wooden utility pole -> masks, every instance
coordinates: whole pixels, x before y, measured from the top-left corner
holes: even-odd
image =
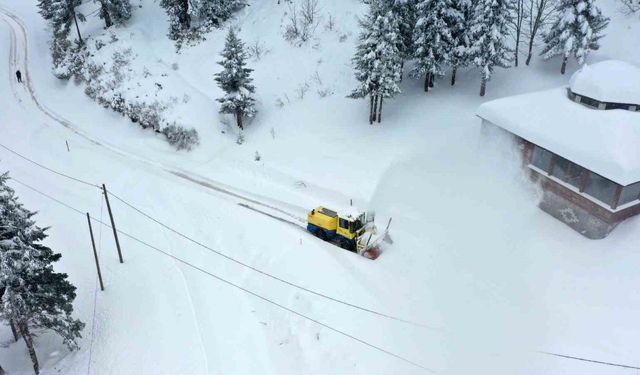
[[[104,291],[104,287],[100,268],[99,263],[98,257],[95,244],[94,237],[92,229],[91,220],[89,213],[86,213],[89,229],[92,244],[95,261],[96,264],[97,272],[100,284],[101,290]]]
[[[103,193],[106,201],[107,206],[113,233],[115,240],[116,245],[120,263],[123,263],[123,258],[120,245],[116,227],[110,204],[108,197],[108,192],[106,188],[105,184],[102,185],[103,189]]]
[[[84,44],[80,31],[77,18],[76,13],[77,12],[73,11],[73,15],[76,28],[79,39],[80,46]]]

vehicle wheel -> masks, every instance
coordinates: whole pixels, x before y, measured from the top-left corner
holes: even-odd
[[[326,236],[325,232],[321,229],[317,229],[315,233],[316,237],[324,241],[326,241]]]

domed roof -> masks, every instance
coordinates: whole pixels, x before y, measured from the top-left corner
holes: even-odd
[[[573,93],[591,98],[606,103],[615,103],[640,105],[640,67],[623,61],[613,60],[609,60],[590,65],[585,65],[573,75],[570,81],[570,88]]]

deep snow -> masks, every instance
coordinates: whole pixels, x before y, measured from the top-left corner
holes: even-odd
[[[481,134],[474,113],[480,103],[477,72],[463,72],[453,89],[443,80],[425,97],[418,82],[405,78],[402,96],[386,105],[383,124],[371,128],[366,121],[366,103],[343,98],[354,85],[349,63],[357,30],[355,17],[365,10],[358,1],[328,0],[322,3],[324,17],[336,16],[339,31],[329,32],[319,27],[317,40],[296,48],[281,37],[284,6],[272,1],[255,1],[235,19],[245,42],[262,41],[270,52],[253,64],[261,110],[239,147],[232,131],[220,126],[213,100],[219,93],[212,78],[225,31],[214,31],[204,43],[177,56],[167,38],[163,12],[150,0],[137,10],[130,28],[119,31],[147,60],[179,64],[174,82],[193,98],[178,115],[200,130],[202,145],[192,153],[176,153],[160,139],[92,103],[73,82],[60,82],[51,76],[47,45],[48,34],[31,1],[1,0],[0,6],[14,12],[25,24],[29,45],[29,76],[40,103],[104,146],[92,143],[42,113],[23,86],[14,83],[14,67],[25,69],[23,37],[16,21],[0,22],[0,95],[8,104],[0,108],[1,143],[49,167],[97,183],[105,182],[112,191],[196,239],[272,274],[340,299],[439,328],[423,329],[377,317],[298,291],[229,262],[186,241],[112,200],[118,226],[177,256],[341,330],[444,374],[564,374],[568,373],[623,374],[630,370],[544,356],[534,352],[544,350],[638,366],[640,295],[638,291],[638,218],[627,221],[605,240],[590,242],[536,208],[536,192],[522,176],[508,143],[495,134]],[[68,353],[51,333],[41,336],[36,343],[45,373],[96,374],[301,374],[408,374],[425,372],[258,300],[122,237],[125,265],[118,264],[109,229],[98,232],[106,291],[95,294],[96,280],[84,217],[12,182],[27,207],[39,210],[38,223],[53,226],[47,243],[64,254],[59,266],[78,287],[77,316],[88,323],[80,352]],[[318,204],[339,207],[353,198],[358,206],[375,209],[380,221],[393,216],[391,234],[394,242],[375,263],[314,239],[297,228],[237,206],[239,200],[166,172],[181,170],[301,215]],[[98,191],[47,172],[1,149],[2,169],[9,169],[13,176],[103,220],[107,219]],[[559,61],[535,61],[533,66],[498,72],[488,86],[488,99],[565,85],[569,77],[559,76]],[[640,63],[640,54],[627,46],[640,43],[640,21],[617,14],[615,1],[601,2],[613,20],[601,49],[590,61],[618,58]],[[22,342],[0,349],[0,364],[12,373],[29,373],[31,367]],[[307,82],[312,87],[301,101],[295,91]],[[336,94],[321,99],[313,90],[329,88]],[[11,33],[16,33],[15,59],[11,59]],[[11,332],[2,327],[0,338],[7,343]],[[85,32],[99,31],[95,18]],[[253,161],[256,150],[263,156],[260,162]],[[318,72],[322,86],[312,77]]]

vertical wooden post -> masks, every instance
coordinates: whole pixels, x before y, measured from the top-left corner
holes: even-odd
[[[65,140],[66,146],[69,153],[70,151],[69,145],[67,140]]]
[[[74,20],[77,31],[78,37],[79,37],[79,41],[80,45],[82,45],[84,44],[80,31],[79,27],[75,10],[74,9],[73,14]]]
[[[99,263],[98,257],[95,244],[94,237],[92,229],[91,220],[89,213],[86,213],[89,228],[92,245],[97,271],[100,284],[101,290],[104,291],[104,287],[100,268]]]
[[[113,233],[114,235],[116,245],[120,263],[123,263],[123,257],[121,252],[121,248],[119,242],[117,231],[114,220],[108,197],[108,192],[106,188],[105,184],[102,185],[103,189],[103,193],[106,201],[107,206]]]

